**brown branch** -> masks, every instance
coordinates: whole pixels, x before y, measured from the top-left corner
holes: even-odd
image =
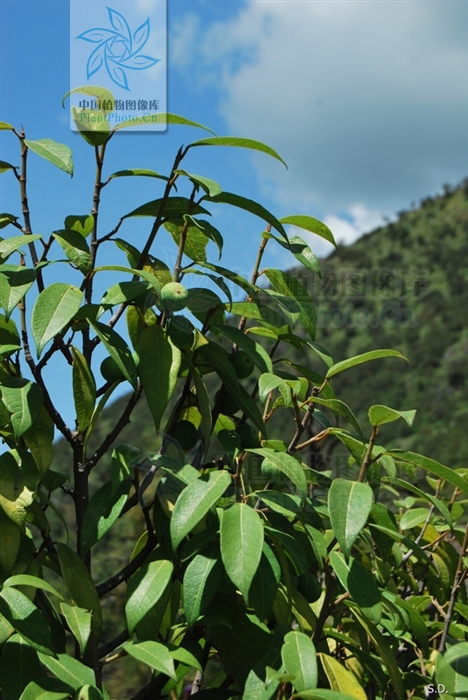
[[[467,573],[466,569],[464,567],[464,561],[468,545],[468,524],[467,524],[464,537],[459,555],[459,557],[448,607],[439,647],[439,652],[443,653],[445,649],[446,641],[453,615],[454,609],[459,591],[463,580]]]
[[[133,393],[117,423],[101,444],[90,458],[86,460],[86,470],[88,474],[91,470],[107,452],[122,430],[130,421],[130,417],[133,410],[141,396],[142,390],[142,386],[140,385],[137,391]]]
[[[372,456],[372,452],[378,432],[378,427],[373,425],[372,433],[368,445],[357,480],[359,482],[363,482],[366,476],[367,470],[370,464]]]
[[[28,148],[25,143],[25,133],[23,129],[19,135],[21,147],[21,173],[18,179],[20,187],[20,191],[24,224],[23,232],[27,235],[32,235],[31,220],[27,192],[27,158]],[[28,244],[32,261],[35,268],[37,268],[39,261],[34,241]],[[36,276],[39,293],[44,290],[44,284],[41,270],[39,269]]]
[[[101,598],[123,582],[128,580],[140,567],[146,558],[153,550],[156,543],[153,538],[149,538],[145,545],[135,557],[119,572],[95,587],[100,598]]]

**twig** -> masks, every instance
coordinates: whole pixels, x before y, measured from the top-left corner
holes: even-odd
[[[464,561],[468,545],[468,524],[467,524],[463,541],[460,552],[449,603],[439,647],[439,652],[443,653],[445,649],[446,641],[451,623],[455,605],[462,582],[467,572],[464,568]]]
[[[116,439],[125,426],[130,422],[130,417],[133,410],[141,396],[142,390],[142,386],[140,385],[137,391],[132,394],[118,422],[104,440],[94,453],[90,459],[86,460],[86,469],[88,473],[107,452],[109,448]]]
[[[370,464],[372,456],[372,452],[378,432],[378,427],[373,425],[371,436],[368,445],[357,480],[359,482],[363,482],[366,476],[367,470]]]
[[[96,589],[99,597],[101,598],[129,578],[138,570],[146,558],[153,550],[156,543],[154,539],[150,538],[136,556],[119,572],[97,586]]]

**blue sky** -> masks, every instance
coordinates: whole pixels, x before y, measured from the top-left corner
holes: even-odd
[[[259,200],[278,217],[303,212],[326,221],[340,240],[350,242],[425,196],[439,192],[443,183],[456,183],[468,175],[468,5],[465,1],[345,0],[315,2],[236,0],[168,0],[168,110],[205,124],[218,133],[257,138],[274,147],[288,163],[289,170],[267,156],[228,149],[193,149],[185,169],[216,178],[225,189]],[[71,133],[60,99],[69,89],[69,1],[1,0],[0,118],[19,127],[23,124],[30,139],[50,138],[68,144],[74,152],[75,174],[73,179],[31,153],[29,193],[34,231],[46,234],[62,226],[65,215],[90,211],[94,154],[77,133]],[[202,137],[203,131],[171,126],[164,134],[120,134],[110,145],[106,173],[129,167],[166,171],[179,145]],[[213,222],[224,234],[226,257],[232,267],[248,275],[262,224],[258,219],[222,208],[213,209]],[[121,179],[104,191],[102,231],[110,230],[121,215],[158,196],[153,181]],[[1,176],[0,210],[20,214],[16,181],[9,172]],[[17,140],[7,132],[0,133],[1,159],[18,164]],[[265,260],[270,267],[290,265],[286,252],[272,247]],[[123,231],[128,237],[142,240],[149,221],[142,220]],[[69,417],[71,411],[57,381],[55,391],[60,409]],[[310,237],[311,244],[319,255],[329,253],[328,245]],[[164,250],[160,257],[171,256],[162,238]],[[63,376],[55,366],[50,375]]]

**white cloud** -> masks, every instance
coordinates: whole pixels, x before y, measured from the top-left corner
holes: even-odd
[[[203,85],[218,86],[220,96],[219,109],[232,133],[258,138],[276,148],[289,164],[289,171],[258,156],[254,160],[265,193],[295,213],[298,208],[333,221],[348,242],[362,231],[364,223],[374,227],[382,212],[390,216],[409,202],[437,191],[444,182],[455,183],[466,175],[468,160],[468,3],[445,1],[394,2],[314,1],[254,1],[243,3],[237,15],[204,26],[194,11],[178,27],[172,41],[173,62],[189,75],[191,84],[198,91]]]

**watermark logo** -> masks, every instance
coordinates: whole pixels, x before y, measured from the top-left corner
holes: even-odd
[[[113,129],[144,131],[166,130],[165,116],[167,109],[166,66],[167,40],[166,0],[70,0],[70,128],[75,131],[103,133],[103,137]],[[92,139],[99,141],[99,135]]]
[[[132,33],[126,18],[119,12],[107,6],[110,23],[113,29],[99,28],[92,28],[80,34],[77,38],[98,45],[91,53],[88,60],[86,70],[88,80],[104,66],[108,75],[116,85],[126,90],[130,90],[126,70],[146,70],[161,60],[141,53],[148,40],[150,32],[150,22],[149,18]]]

